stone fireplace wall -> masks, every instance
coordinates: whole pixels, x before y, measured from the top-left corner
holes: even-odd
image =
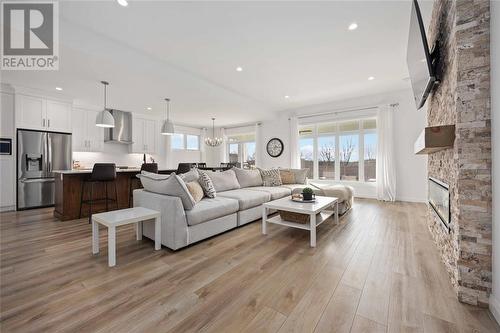
[[[428,175],[438,179],[450,185],[450,198],[452,227],[450,234],[444,229],[438,216],[429,207],[428,224],[460,301],[487,308],[492,285],[492,268],[491,264],[492,242],[491,147],[490,96],[490,47],[489,0],[435,0],[428,36],[430,47],[438,39],[440,47],[440,54],[437,71],[441,82],[428,99],[427,117],[429,126],[454,124],[456,128],[456,137],[454,148],[430,154],[428,160]]]

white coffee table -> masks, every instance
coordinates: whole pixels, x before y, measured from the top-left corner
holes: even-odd
[[[316,196],[316,201],[312,203],[302,203],[291,201],[291,196],[276,200],[263,204],[262,225],[262,233],[267,235],[267,222],[310,231],[310,247],[316,247],[316,228],[335,213],[335,222],[338,223],[338,198],[332,197]],[[286,211],[310,215],[310,223],[302,224],[283,220],[279,215],[269,218],[267,217],[269,209],[281,210]],[[328,208],[333,208],[334,205],[335,207],[332,211],[327,211]],[[318,217],[316,215],[320,213]]]
[[[112,267],[116,265],[116,227],[133,223],[136,223],[136,240],[142,240],[142,221],[151,219],[155,219],[155,250],[161,250],[161,225],[160,212],[142,207],[134,207],[132,208],[118,210],[95,214],[92,215],[92,254],[99,254],[99,228],[98,224],[102,224],[108,228],[108,266]]]

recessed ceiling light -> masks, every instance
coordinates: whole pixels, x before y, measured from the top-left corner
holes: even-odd
[[[60,91],[64,90],[60,87],[55,87],[56,90]]]
[[[284,98],[287,99],[291,96],[285,95]]]
[[[119,4],[124,7],[128,6],[128,1],[126,0],[117,0],[118,4]]]
[[[147,110],[152,110],[152,108],[151,107],[147,107]]]
[[[348,28],[348,29],[352,31],[353,30],[357,29],[358,28],[358,24],[355,22],[354,22],[350,24]]]
[[[367,78],[369,79],[367,80],[371,80],[370,81],[375,79],[375,77],[371,76]]]
[[[236,66],[236,71],[240,72],[243,71],[243,68],[239,66],[237,68]]]

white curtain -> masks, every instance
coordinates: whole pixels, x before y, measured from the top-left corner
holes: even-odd
[[[225,133],[225,129],[221,127],[220,131],[221,139],[222,137],[223,141],[220,147],[220,158],[219,158],[221,163],[227,163],[228,161],[227,142],[227,137]]]
[[[261,123],[257,123],[255,126],[255,166],[260,167],[262,167],[263,161],[263,155],[262,153],[264,148],[262,145],[262,127]]]
[[[297,116],[292,116],[289,121],[290,125],[290,168],[300,168],[300,161],[299,138],[299,127],[298,120]]]
[[[396,103],[386,106],[381,106],[378,108],[377,123],[377,134],[378,138],[377,149],[376,177],[377,181],[377,196],[378,200],[389,201],[395,201],[396,195],[396,176],[394,150],[394,136],[393,117],[397,107]]]
[[[200,132],[200,162],[206,163],[207,161],[207,148],[205,143],[205,139],[207,135],[207,130],[206,128],[202,128]]]

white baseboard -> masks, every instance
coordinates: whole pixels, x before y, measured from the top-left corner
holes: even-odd
[[[14,206],[3,206],[5,207],[0,207],[0,212],[15,211],[16,209],[16,207]]]
[[[495,298],[493,294],[491,294],[489,300],[489,308],[495,319],[496,319],[497,323],[500,323],[500,301],[496,298]]]

